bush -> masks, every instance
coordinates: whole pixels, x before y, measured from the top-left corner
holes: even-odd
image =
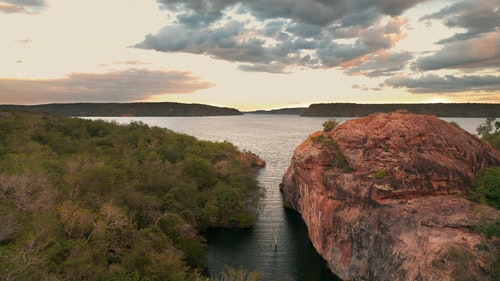
[[[337,120],[338,119],[332,117],[324,122],[322,123],[324,132],[328,132],[330,131],[335,127],[341,123]]]
[[[485,140],[489,142],[496,149],[500,149],[500,121],[496,121],[493,125],[494,120],[496,119],[492,117],[491,118],[487,118],[485,122],[477,127],[476,130],[479,136],[480,136]]]
[[[385,170],[379,170],[373,174],[373,178],[378,179],[383,179],[381,178],[385,177],[386,173]]]
[[[468,192],[468,198],[473,201],[500,209],[500,166],[493,166],[485,169],[478,173],[477,177],[473,183],[473,189]]]
[[[261,275],[259,271],[255,270],[251,272],[249,272],[245,269],[236,269],[229,267],[226,266],[221,273],[220,273],[215,277],[214,281],[256,281],[260,280]]]
[[[334,163],[333,161],[333,166],[337,168],[342,170],[344,173],[348,173],[352,171],[352,170],[348,163],[346,157],[341,153],[339,152],[335,154]]]

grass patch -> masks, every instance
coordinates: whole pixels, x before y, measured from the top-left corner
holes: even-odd
[[[386,176],[386,174],[385,170],[379,170],[372,175],[373,177],[373,178],[377,179],[381,179]]]
[[[348,173],[352,171],[352,169],[349,165],[346,158],[342,153],[338,152],[337,152],[334,159],[333,164],[334,167],[340,169],[345,173]]]

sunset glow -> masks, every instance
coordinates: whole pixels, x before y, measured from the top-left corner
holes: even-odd
[[[500,0],[413,0],[409,1],[387,0],[374,1],[262,0],[253,1],[191,0],[92,0],[86,1],[64,0],[40,0],[34,1],[0,0],[0,45],[0,104],[27,104],[77,102],[174,101],[232,107],[245,110],[306,106],[312,103],[346,102],[373,103],[474,102],[500,103]]]

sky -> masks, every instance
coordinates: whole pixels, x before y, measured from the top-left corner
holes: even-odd
[[[307,106],[313,103],[347,102],[358,103],[426,103],[445,102],[500,103],[500,0],[200,0],[0,0],[0,104],[30,104],[88,102],[169,102],[198,103],[249,110]]]

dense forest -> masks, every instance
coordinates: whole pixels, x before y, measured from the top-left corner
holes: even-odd
[[[240,111],[232,108],[218,107],[201,104],[189,104],[170,102],[140,102],[136,103],[69,103],[67,104],[61,103],[34,105],[0,105],[0,110],[19,110],[41,112],[57,115],[70,116],[118,117],[119,116],[213,116],[236,115],[243,115]]]
[[[54,116],[48,114],[12,111],[0,111],[0,275],[3,280],[220,280],[202,276],[206,264],[206,245],[202,232],[209,228],[245,228],[253,225],[262,191],[254,177],[260,159],[252,153],[240,151],[228,141],[217,143],[197,140],[193,137],[137,122],[126,125],[106,122]],[[220,276],[238,275],[255,278],[255,274],[229,269]]]
[[[344,103],[324,103],[322,104],[312,104],[300,114],[301,116],[312,117],[360,117],[369,115],[376,112],[392,112],[400,109],[404,109],[416,114],[435,115],[439,117],[500,117],[500,104],[472,103],[445,103],[423,104],[366,104]]]

